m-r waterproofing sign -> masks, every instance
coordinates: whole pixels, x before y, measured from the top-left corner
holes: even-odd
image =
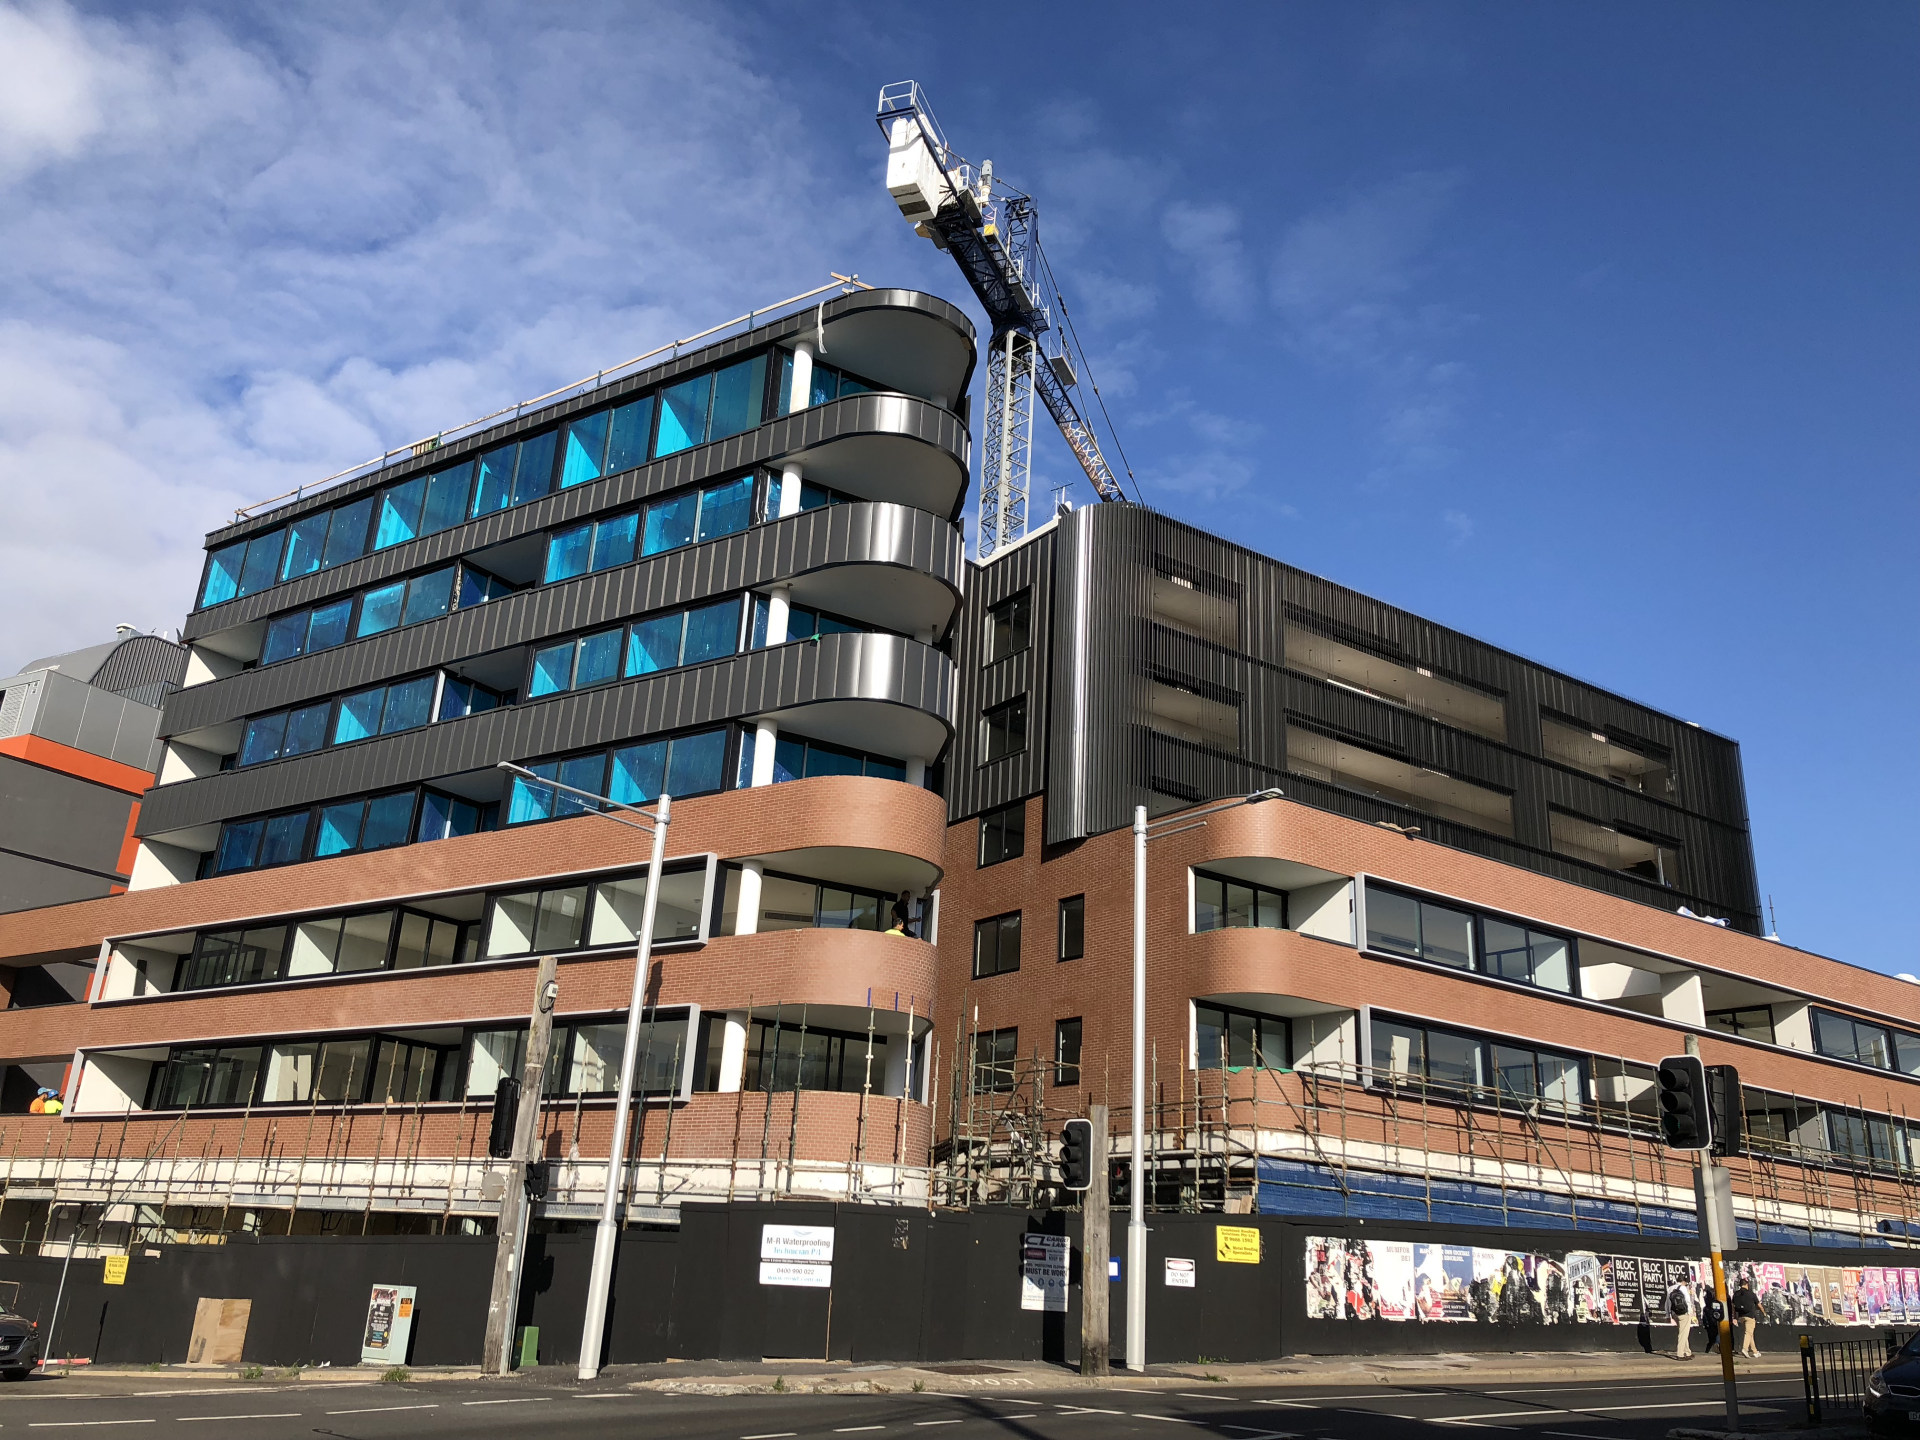
[[[832,1264],[835,1233],[833,1227],[763,1224],[761,1237],[759,1283],[765,1285],[828,1289],[832,1282]]]

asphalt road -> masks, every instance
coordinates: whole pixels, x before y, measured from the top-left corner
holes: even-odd
[[[351,1440],[428,1436],[698,1440],[1094,1440],[1125,1434],[1173,1440],[1169,1425],[1186,1425],[1193,1440],[1410,1440],[1470,1429],[1525,1433],[1551,1440],[1654,1440],[1678,1424],[1720,1426],[1723,1413],[1717,1375],[1647,1381],[1468,1387],[1349,1387],[1322,1391],[1271,1388],[1176,1392],[1092,1389],[1025,1396],[988,1392],[831,1396],[797,1395],[667,1395],[621,1389],[573,1391],[506,1382],[435,1382],[404,1385],[232,1385],[105,1395],[63,1391],[58,1381],[10,1385],[0,1391],[0,1428],[50,1436],[107,1428],[265,1440],[328,1436]],[[1743,1381],[1743,1414],[1752,1422],[1776,1424],[1801,1412],[1797,1378]]]

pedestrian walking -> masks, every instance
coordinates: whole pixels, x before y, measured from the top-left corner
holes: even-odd
[[[1692,1299],[1687,1285],[1675,1283],[1668,1295],[1668,1311],[1675,1321],[1678,1329],[1674,1358],[1684,1360],[1692,1358],[1691,1336],[1694,1320]]]
[[[1759,1358],[1760,1354],[1755,1345],[1755,1331],[1762,1309],[1760,1301],[1749,1280],[1743,1278],[1730,1299],[1730,1308],[1732,1316],[1739,1325],[1741,1340],[1739,1354],[1747,1358]]]

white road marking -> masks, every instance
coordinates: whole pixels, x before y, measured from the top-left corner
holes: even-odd
[[[1349,1400],[1451,1395],[1457,1392],[1437,1390],[1412,1390],[1392,1389],[1386,1397],[1379,1391],[1359,1393],[1320,1395],[1301,1397],[1295,1400],[1257,1399],[1255,1403],[1312,1408],[1313,1403]]]
[[[437,1403],[426,1404],[372,1407],[324,1412],[328,1416],[368,1413],[380,1413],[438,1408]]]
[[[866,1425],[853,1427],[837,1427],[832,1433],[852,1433],[881,1430],[886,1427],[882,1425]]]
[[[1132,1418],[1140,1418],[1192,1425],[1202,1425],[1206,1423],[1200,1420],[1173,1416],[1138,1412],[1132,1412]]]
[[[1559,1440],[1615,1440],[1615,1437],[1602,1437],[1586,1435],[1576,1432],[1561,1432],[1547,1431],[1542,1433],[1549,1436],[1559,1437]]]
[[[1113,1416],[1119,1416],[1126,1413],[1118,1410],[1060,1405],[1059,1408],[1062,1413],[1073,1414],[1101,1414]]]
[[[1230,1398],[1217,1392],[1211,1393],[1175,1392],[1177,1398],[1195,1398],[1209,1400],[1225,1400]]]
[[[464,1406],[494,1405],[516,1403],[533,1403],[549,1401],[552,1397],[542,1396],[538,1397],[518,1397],[476,1400],[461,1402]]]
[[[770,1433],[740,1437],[740,1440],[792,1440],[796,1432],[770,1432]]]
[[[142,1418],[140,1419],[115,1419],[68,1422],[30,1422],[29,1428],[60,1428],[80,1426],[93,1426],[148,1423],[155,1423],[154,1418]]]
[[[211,1415],[175,1417],[179,1422],[199,1421],[244,1420],[271,1418],[299,1418],[302,1412],[268,1412],[264,1413],[239,1415]]]
[[[1445,1416],[1427,1417],[1431,1423],[1458,1423],[1464,1421],[1505,1418],[1542,1418],[1555,1414],[1580,1414],[1664,1409],[1699,1408],[1710,1403],[1706,1400],[1689,1402],[1662,1402],[1658,1403],[1584,1406],[1577,1409],[1563,1409],[1543,1408],[1486,1413],[1463,1416]]]
[[[918,1422],[914,1422],[917,1427],[940,1426],[964,1423],[962,1419],[939,1419]]]
[[[1256,1440],[1298,1440],[1298,1436],[1291,1432],[1282,1432],[1232,1425],[1221,1425],[1220,1429],[1244,1433]]]

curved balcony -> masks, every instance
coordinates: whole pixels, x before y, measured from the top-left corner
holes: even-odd
[[[500,709],[419,729],[155,788],[143,799],[138,835],[198,849],[195,833],[224,820],[375,790],[491,770],[501,758],[522,759],[611,745],[641,736],[751,717],[807,710],[809,733],[848,744],[863,736],[882,740],[881,753],[935,756],[947,741],[955,676],[952,660],[928,646],[892,635],[842,633]]]
[[[934,995],[937,956],[935,947],[920,940],[863,930],[809,928],[715,938],[703,949],[660,958],[660,1004],[697,1003],[707,1009],[766,1011],[776,1005],[822,1007],[813,1023],[828,1027],[853,1025],[856,1010],[862,1025],[868,1003],[891,1013],[897,991],[902,1020],[911,1000],[917,1000],[916,1013],[924,1020]]]
[[[873,502],[818,509],[715,541],[512,595],[486,605],[177,692],[167,710],[163,728],[174,739],[220,755],[234,752],[245,717],[516,647],[535,644],[670,606],[696,605],[711,596],[787,582],[796,601],[913,634],[945,630],[959,604],[965,562],[962,538],[955,526],[922,510],[894,503]]]
[[[651,842],[645,834],[594,814],[387,850],[312,861],[297,867],[298,883],[285,883],[291,869],[246,872],[75,903],[0,915],[0,958],[19,964],[96,956],[102,938],[192,930],[243,920],[373,905],[439,893],[523,885],[529,876],[557,876],[647,865]],[[947,804],[933,792],[885,779],[834,775],[694,798],[674,803],[669,857],[714,852],[726,858],[808,850],[890,852],[939,871],[947,834]],[[384,975],[339,983],[382,986],[392,978]],[[524,1013],[524,995],[511,1013]]]

